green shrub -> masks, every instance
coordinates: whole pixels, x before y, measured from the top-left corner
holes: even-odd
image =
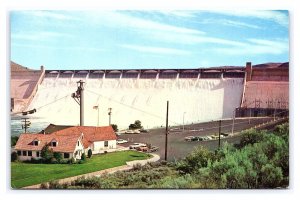
[[[90,148],[88,151],[88,158],[91,158],[92,156],[92,150]]]
[[[48,189],[67,189],[69,185],[67,184],[61,184],[56,180],[52,181],[50,181],[49,184]]]
[[[52,157],[50,160],[50,163],[53,164],[58,164],[58,162],[56,158]]]
[[[86,156],[84,152],[81,157],[82,162],[83,161],[86,161]]]
[[[60,164],[68,164],[69,162],[70,161],[66,159],[62,159],[60,162]]]
[[[40,188],[41,189],[49,189],[49,185],[46,181],[46,183],[41,183]]]
[[[63,158],[62,159],[62,154],[58,152],[54,152],[53,155],[53,156],[57,161],[59,164]]]
[[[73,186],[81,186],[83,188],[95,189],[99,189],[101,188],[100,179],[101,178],[95,177],[88,178],[82,177],[79,178],[72,183]]]
[[[83,160],[78,160],[77,164],[82,164],[86,162]]]
[[[18,161],[18,156],[17,152],[12,152],[11,155],[11,161],[13,162]]]
[[[142,165],[139,163],[135,164],[134,164],[132,169],[135,170],[141,170],[142,169]]]
[[[68,164],[75,164],[76,162],[73,156],[70,160],[69,158]]]

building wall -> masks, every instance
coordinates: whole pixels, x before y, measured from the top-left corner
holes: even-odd
[[[21,151],[21,155],[18,154],[18,155],[19,160],[23,161],[27,160],[31,160],[31,158],[34,158],[38,159],[42,158],[40,156],[41,156],[41,152],[39,151],[30,151],[32,152],[32,156],[28,156],[28,151],[26,151],[26,155],[27,156],[23,156],[23,151],[24,151],[26,150],[19,150],[16,152],[18,153],[18,151]],[[38,158],[37,156],[37,152],[39,152],[39,156]]]
[[[110,152],[108,151],[116,149],[116,140],[108,140],[108,145],[106,148],[104,145],[105,141],[99,141],[93,142],[93,145],[91,149],[92,149],[93,154],[104,153],[104,151]]]
[[[83,154],[84,152],[84,147],[81,141],[82,140],[78,140],[76,144],[75,150],[74,151],[72,155],[75,159],[81,159],[82,152]],[[78,144],[79,142],[79,146]]]

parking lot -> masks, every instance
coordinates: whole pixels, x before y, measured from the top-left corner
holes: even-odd
[[[168,137],[168,160],[172,161],[175,159],[179,159],[184,157],[193,150],[196,146],[201,145],[211,150],[218,149],[218,140],[196,141],[185,141],[185,137],[190,136],[203,136],[218,135],[219,131],[219,121],[212,121],[203,123],[185,125],[183,131],[183,126],[170,127]],[[131,134],[123,134],[117,137],[129,141],[128,143],[120,144],[119,145],[126,147],[134,143],[148,143],[156,146],[160,148],[156,153],[160,155],[161,159],[165,159],[165,127],[157,129],[150,129],[149,133]],[[236,133],[262,123],[272,120],[272,118],[255,118],[251,119],[236,119],[234,123],[234,132]],[[221,131],[223,133],[227,133],[231,134],[232,130],[232,120],[222,120],[221,125],[222,126]],[[229,136],[221,139],[221,144],[226,141],[229,143],[239,143],[241,137],[237,136]]]

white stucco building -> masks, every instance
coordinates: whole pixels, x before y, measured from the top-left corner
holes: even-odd
[[[81,158],[82,153],[87,153],[90,148],[94,154],[115,151],[116,147],[116,140],[117,138],[115,133],[111,126],[100,127],[82,126],[76,126],[74,127],[68,127],[54,132],[49,134],[36,133],[36,134],[29,133],[25,134],[21,134],[15,148],[20,160],[31,160],[32,158],[39,159],[41,158],[41,151],[44,146],[47,145],[55,152],[61,153],[64,159],[69,159],[73,157],[75,160]]]

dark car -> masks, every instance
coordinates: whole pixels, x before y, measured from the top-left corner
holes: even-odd
[[[225,138],[226,137],[230,135],[227,133],[221,133],[221,136],[222,134]]]
[[[141,129],[140,132],[143,133],[149,133],[149,130],[143,129]]]
[[[153,146],[147,151],[152,152],[158,151],[159,147],[155,146]]]

